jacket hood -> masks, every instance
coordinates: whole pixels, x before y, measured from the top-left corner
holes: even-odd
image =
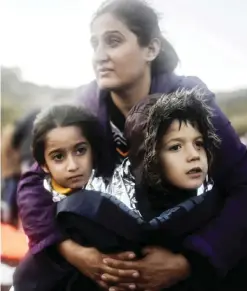
[[[158,94],[154,94],[148,96],[143,99],[132,108],[129,113],[126,119],[125,126],[125,131],[124,133],[126,138],[129,145],[129,158],[131,163],[132,171],[136,179],[141,178],[141,173],[138,173],[138,169],[140,169],[142,173],[143,166],[143,162],[145,150],[145,143],[147,123],[149,112],[152,107],[162,95]]]

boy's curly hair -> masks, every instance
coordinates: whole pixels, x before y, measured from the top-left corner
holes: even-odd
[[[147,122],[144,162],[144,175],[148,185],[154,190],[161,191],[166,195],[166,184],[167,182],[162,175],[162,170],[159,159],[159,153],[161,141],[162,138],[167,131],[169,127],[174,120],[178,120],[181,126],[182,122],[189,123],[193,126],[198,128],[203,137],[209,166],[209,170],[208,175],[210,180],[210,167],[212,163],[214,150],[219,146],[220,140],[216,134],[215,129],[212,123],[213,109],[207,105],[205,96],[203,90],[196,88],[188,90],[186,89],[180,89],[173,93],[166,95],[162,95],[150,110]]]

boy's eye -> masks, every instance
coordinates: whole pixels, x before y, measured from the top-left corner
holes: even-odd
[[[177,150],[181,149],[181,145],[179,144],[175,145],[169,147],[169,151],[179,151]]]
[[[52,159],[53,157],[53,160],[58,161],[62,161],[64,157],[64,155],[60,153],[53,155]]]
[[[79,147],[81,148],[77,148],[76,153],[78,155],[82,155],[86,153],[87,149],[84,147]]]
[[[200,148],[204,147],[204,142],[200,140],[198,141],[196,141],[195,144],[198,148]]]

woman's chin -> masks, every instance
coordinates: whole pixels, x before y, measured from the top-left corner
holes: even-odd
[[[111,90],[109,91],[116,89],[114,90],[119,89],[122,87],[122,84],[119,82],[115,80],[113,80],[109,78],[99,78],[98,80],[97,78],[97,83],[100,89],[103,90]]]

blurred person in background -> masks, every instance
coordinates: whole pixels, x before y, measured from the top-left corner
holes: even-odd
[[[29,112],[21,119],[17,122],[13,136],[12,141],[12,145],[15,150],[20,152],[20,162],[21,172],[22,174],[26,172],[31,166],[34,162],[31,149],[32,131],[33,123],[35,119],[36,116],[40,110],[41,109],[34,109]]]
[[[18,220],[18,212],[16,199],[17,187],[21,175],[30,168],[34,161],[31,150],[31,144],[32,130],[33,122],[36,116],[40,109],[34,109],[28,113],[14,124],[8,125],[3,129],[2,138],[1,154],[2,162],[2,187],[1,191],[2,195],[3,220],[6,222],[17,226]]]
[[[2,215],[1,220],[16,225],[17,214],[16,191],[21,172],[20,165],[20,152],[14,148],[12,143],[15,130],[15,125],[9,124],[4,127],[2,131],[1,154],[1,179],[2,183],[1,188],[1,211]]]
[[[22,229],[19,218],[17,202],[17,187],[22,173],[28,170],[34,161],[32,156],[31,147],[32,128],[34,119],[39,111],[39,109],[33,109],[13,124],[9,124],[4,127],[2,131],[1,156],[2,166],[1,183],[1,265],[2,277],[1,288],[4,290],[9,290],[9,288],[12,283],[12,278],[15,267],[24,256],[27,250],[28,246],[27,238],[23,232]]]

